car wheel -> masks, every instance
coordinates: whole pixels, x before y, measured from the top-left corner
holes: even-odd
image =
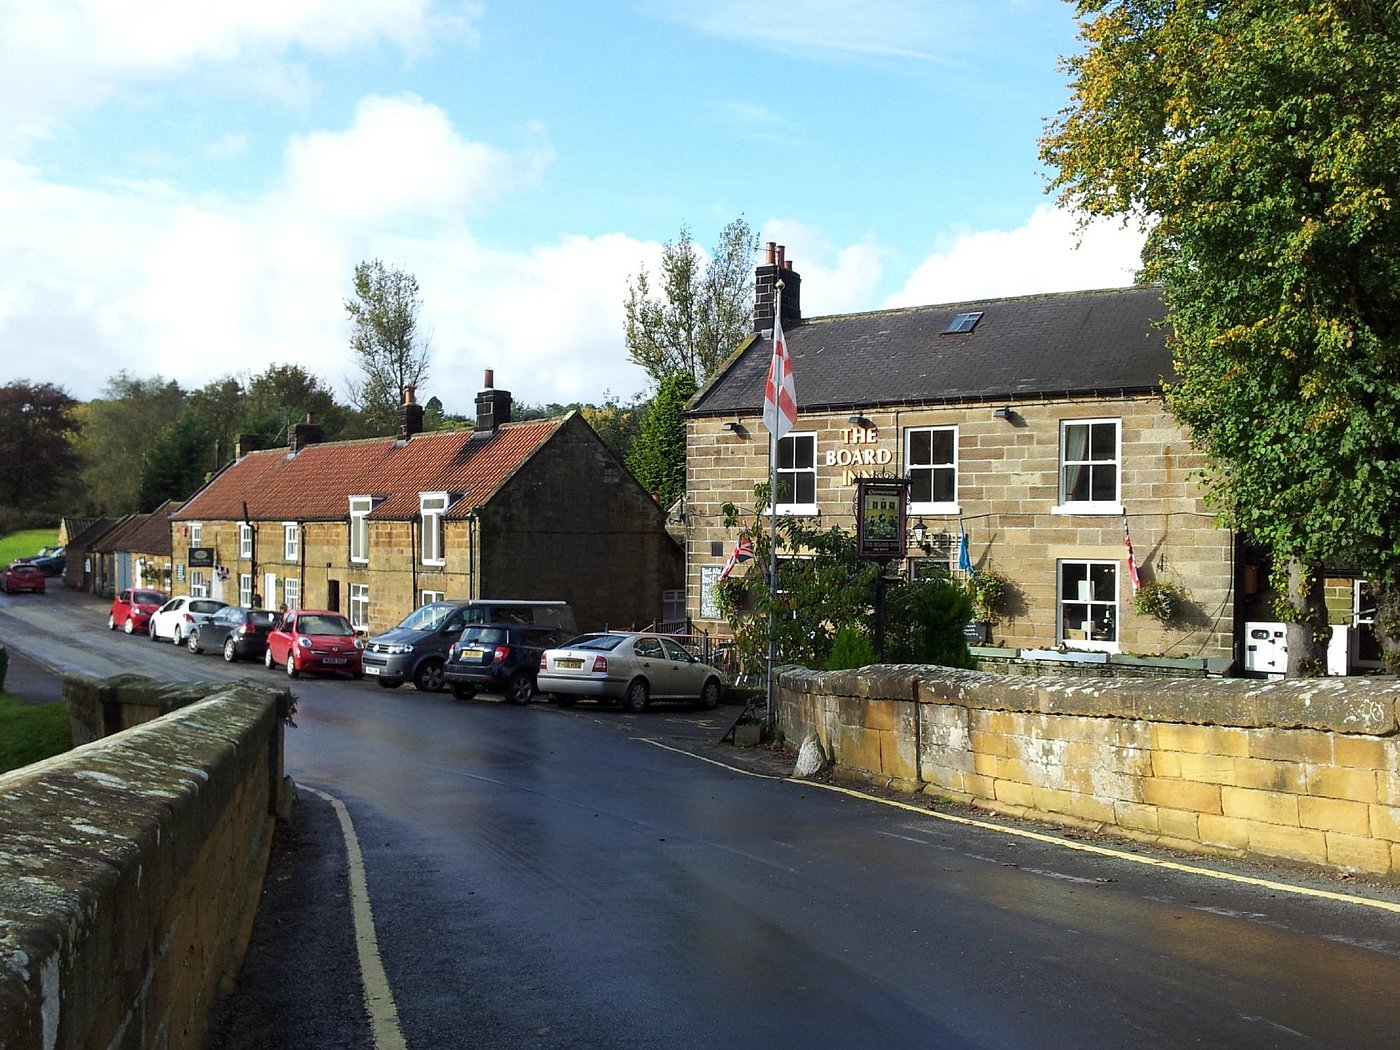
[[[553,698],[556,705],[560,707],[570,707],[575,703],[576,697],[569,694],[554,694]]]
[[[415,670],[413,677],[413,684],[418,691],[437,692],[443,688],[443,662],[436,659],[428,659],[421,662]]]
[[[289,678],[297,678],[299,673],[295,665],[294,654],[289,651],[286,662],[286,673]]]
[[[183,644],[183,639],[179,625],[177,624],[172,633],[172,643],[178,647]]]
[[[128,617],[125,621],[123,628],[124,632],[128,635],[131,635],[135,633],[135,625],[132,618]]]
[[[713,677],[706,681],[699,698],[699,706],[704,709],[709,710],[716,708],[720,702],[722,691],[720,682]]]
[[[159,640],[156,628],[156,624],[153,619],[148,624],[147,632],[149,638],[153,643]]]
[[[108,626],[109,631],[116,631],[117,624],[114,615],[109,613]]]
[[[198,640],[198,629],[190,634],[187,643],[187,648],[190,653],[195,654],[199,654],[204,651]]]
[[[397,689],[402,683],[398,681],[388,680],[382,677],[375,678],[377,683],[381,688],[388,689]]]
[[[535,682],[528,673],[522,671],[515,674],[508,683],[506,693],[507,699],[512,703],[522,705],[529,704],[535,695]]]
[[[237,661],[237,651],[235,641],[232,637],[228,637],[225,642],[223,649],[223,657],[226,662],[233,663]]]
[[[649,689],[646,681],[641,678],[636,678],[629,684],[623,700],[623,706],[627,711],[635,713],[645,710],[649,702]]]
[[[459,700],[468,700],[475,696],[477,692],[476,688],[472,686],[461,684],[452,684],[451,689],[452,695]]]
[[[265,650],[264,659],[264,664],[266,668],[271,669],[275,666],[273,655],[270,647]]]

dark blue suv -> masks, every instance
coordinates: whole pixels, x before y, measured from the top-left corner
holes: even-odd
[[[525,624],[478,624],[465,626],[457,642],[453,644],[443,671],[443,679],[458,699],[468,699],[480,691],[499,693],[512,703],[527,704],[536,696],[536,680],[541,652],[562,645],[575,636],[576,632],[548,626]]]

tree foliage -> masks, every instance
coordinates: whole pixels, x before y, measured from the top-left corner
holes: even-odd
[[[698,384],[703,383],[743,340],[749,331],[752,291],[752,263],[757,247],[757,237],[741,216],[725,226],[710,257],[703,261],[688,228],[683,225],[676,240],[664,244],[656,291],[644,267],[629,284],[625,305],[625,340],[630,360],[645,370],[658,386],[668,375],[687,371]]]
[[[56,511],[59,516],[67,510],[62,503],[75,491],[79,459],[72,442],[79,427],[75,412],[77,402],[60,387],[48,383],[32,384],[26,381],[15,381],[0,387],[0,506],[24,512]]]
[[[1157,0],[1080,0],[1085,52],[1068,60],[1074,98],[1041,143],[1062,199],[1090,214],[1132,216],[1147,228],[1143,278],[1163,284],[1170,309],[1178,380],[1169,389],[1169,405],[1209,457],[1208,496],[1223,522],[1265,545],[1294,572],[1288,595],[1316,615],[1322,603],[1312,566],[1349,562],[1388,589],[1400,579],[1400,347],[1400,9],[1364,0],[1256,0],[1244,3],[1165,4]]]
[[[165,428],[179,417],[184,409],[185,395],[178,383],[158,377],[137,378],[122,370],[105,384],[104,397],[87,402],[77,446],[84,462],[82,477],[89,510],[114,515],[133,513],[139,509],[139,485],[146,458],[160,441]]]
[[[139,511],[149,513],[166,500],[186,500],[202,485],[207,475],[222,465],[213,461],[211,454],[214,440],[200,413],[191,406],[186,409],[175,422],[165,427],[146,458],[141,471],[137,498]]]
[[[397,425],[397,408],[403,403],[405,386],[421,384],[428,376],[428,341],[419,330],[420,301],[418,279],[377,259],[357,265],[354,274],[354,296],[343,302],[352,324],[351,346],[360,374],[348,382],[351,398],[370,426],[383,434],[392,432]]]
[[[679,371],[664,379],[642,418],[640,427],[627,455],[626,464],[646,489],[655,494],[663,507],[669,507],[684,494],[686,486],[686,430],[685,405],[698,389],[694,378],[689,372]]]
[[[777,522],[778,586],[772,594],[767,583],[770,523],[766,516],[769,484],[755,485],[755,507],[750,513],[728,502],[722,508],[726,528],[751,537],[755,553],[748,569],[717,584],[717,598],[734,634],[741,667],[751,670],[767,666],[770,612],[777,663],[823,668],[831,664],[838,637],[844,636],[836,662],[847,663],[855,652],[865,652],[852,636],[873,638],[878,563],[857,558],[854,534],[839,526],[819,527],[810,518],[780,517]],[[884,661],[922,663],[967,668],[975,666],[962,631],[971,617],[971,600],[958,582],[946,577],[917,581],[885,580]]]

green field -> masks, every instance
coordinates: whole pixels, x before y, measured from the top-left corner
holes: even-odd
[[[35,556],[41,547],[56,545],[58,532],[57,528],[51,529],[32,529],[12,533],[0,538],[0,565],[7,565],[20,558],[29,558]]]
[[[0,692],[0,774],[66,751],[72,747],[66,704],[56,703],[27,707],[19,697],[7,692]]]

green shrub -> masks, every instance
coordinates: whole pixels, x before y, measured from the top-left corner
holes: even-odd
[[[838,670],[858,668],[874,664],[877,660],[872,641],[864,632],[851,625],[845,625],[839,628],[834,639],[831,653],[826,664],[826,670]]]

